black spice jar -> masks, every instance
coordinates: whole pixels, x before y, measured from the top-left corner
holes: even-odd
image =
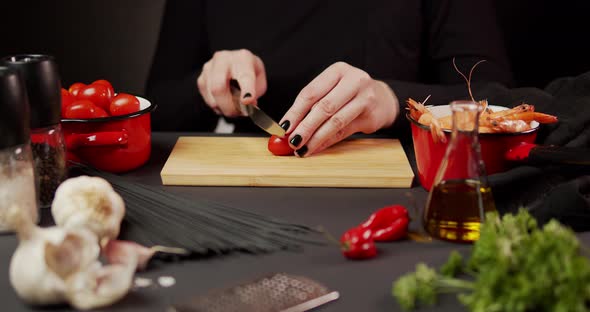
[[[24,82],[16,70],[0,66],[0,232],[12,232],[15,225],[13,221],[15,215],[13,209],[18,209],[22,216],[29,217],[35,224],[38,220],[39,215],[37,202],[35,198],[35,181],[33,160],[30,146],[29,117],[29,107]]]
[[[46,55],[24,54],[6,57],[2,60],[2,64],[19,70],[25,82],[30,108],[30,128],[31,144],[35,167],[35,173],[38,185],[38,198],[41,207],[49,207],[52,202],[56,189],[66,176],[65,149],[64,137],[60,126],[61,110],[61,82],[56,62],[51,56]]]

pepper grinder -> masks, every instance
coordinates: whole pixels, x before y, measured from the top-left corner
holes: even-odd
[[[14,223],[9,222],[14,209],[19,209],[35,223],[38,221],[39,212],[37,202],[35,198],[35,182],[33,160],[30,145],[29,110],[27,96],[22,78],[15,70],[0,66],[0,232],[9,232],[13,230]]]
[[[36,179],[38,184],[37,197],[42,208],[50,207],[56,190],[59,185],[66,177],[65,148],[65,142],[60,123],[61,113],[61,81],[56,63],[50,55],[23,54],[4,58],[2,64],[19,70],[25,83],[30,106],[30,121],[31,143],[35,168]]]

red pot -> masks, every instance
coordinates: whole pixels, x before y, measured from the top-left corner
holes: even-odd
[[[510,149],[523,143],[533,143],[536,137],[538,128],[538,123],[534,122],[535,126],[530,130],[524,132],[512,133],[480,133],[479,138],[481,149],[481,155],[486,168],[487,175],[505,171],[511,167],[512,163],[505,158],[506,152]],[[431,189],[434,179],[447,147],[447,143],[434,143],[431,135],[430,128],[419,123],[406,114],[406,118],[410,121],[418,175],[421,185],[428,191]],[[435,117],[442,117],[451,114],[450,105],[443,105],[429,108]],[[454,173],[458,178],[467,176],[467,172],[456,172]],[[504,109],[503,107],[489,105],[494,111]],[[451,130],[444,130],[449,143]]]
[[[137,96],[140,103],[140,111],[127,115],[90,119],[62,119],[61,122],[66,142],[67,159],[78,162],[85,163],[101,170],[117,173],[132,170],[141,166],[146,163],[150,156],[151,150],[151,123],[150,114],[156,107],[147,100]]]

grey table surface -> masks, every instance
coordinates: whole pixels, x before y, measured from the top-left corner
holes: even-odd
[[[340,293],[340,299],[316,310],[321,311],[402,311],[391,295],[391,283],[403,274],[414,269],[415,263],[422,262],[437,266],[443,263],[453,249],[466,254],[472,246],[438,241],[430,243],[419,243],[407,240],[398,242],[378,244],[379,256],[373,259],[364,261],[351,261],[344,258],[335,245],[307,246],[300,252],[285,251],[262,255],[233,254],[201,260],[189,260],[175,263],[157,262],[146,271],[136,275],[156,281],[158,277],[173,276],[177,282],[171,287],[154,286],[134,289],[122,301],[100,311],[164,311],[172,304],[214,289],[226,287],[270,273],[282,272],[309,277]],[[291,188],[273,187],[176,187],[162,186],[159,173],[179,135],[199,135],[175,133],[154,133],[152,139],[152,155],[148,163],[139,169],[124,175],[138,182],[159,186],[189,198],[203,198],[283,219],[292,222],[315,226],[320,225],[332,233],[338,235],[365,218],[374,210],[386,205],[395,203],[413,206],[412,200],[406,193],[411,193],[419,205],[423,205],[427,194],[417,183],[410,189]],[[10,258],[17,245],[16,236],[8,234],[0,237],[0,267],[3,273],[0,277],[0,311],[28,311],[35,310],[19,300],[9,283],[8,272]],[[453,296],[442,296],[435,308],[423,308],[418,311],[465,311]],[[71,311],[67,305],[42,309],[50,311]],[[590,243],[590,232],[578,234],[584,243]]]

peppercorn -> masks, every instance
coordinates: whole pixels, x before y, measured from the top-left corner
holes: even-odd
[[[46,143],[33,143],[32,146],[33,155],[36,171],[36,176],[38,183],[38,192],[40,204],[41,207],[49,207],[53,199],[56,190],[59,185],[64,179],[66,174],[65,161],[65,154],[64,149],[56,148]]]

